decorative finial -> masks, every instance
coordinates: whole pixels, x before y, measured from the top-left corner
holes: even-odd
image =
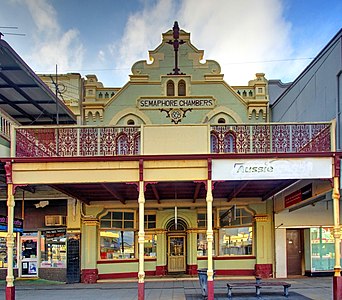
[[[183,73],[181,73],[179,68],[178,67],[178,50],[180,45],[186,43],[182,40],[179,40],[179,33],[180,29],[177,21],[174,22],[173,31],[173,40],[169,40],[168,43],[169,44],[173,45],[175,54],[175,66],[173,70],[174,71],[173,73],[169,73],[169,75],[186,75]]]

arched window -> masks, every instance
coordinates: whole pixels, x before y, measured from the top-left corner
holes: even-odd
[[[99,96],[100,99],[101,97],[102,99],[103,95],[100,91]]]
[[[105,94],[105,98],[109,98],[109,95],[107,91]]]
[[[223,118],[219,118],[218,121],[219,124],[225,124],[226,122],[227,121]]]
[[[178,96],[185,96],[186,94],[186,85],[184,80],[180,80],[178,84]]]
[[[135,124],[134,120],[130,119],[127,121],[127,125],[135,125]]]
[[[226,134],[224,138],[224,153],[231,153],[235,152],[235,137],[233,133],[230,132]]]
[[[170,79],[167,83],[167,96],[175,96],[175,91],[174,82],[171,80]]]

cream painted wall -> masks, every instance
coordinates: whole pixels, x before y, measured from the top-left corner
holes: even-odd
[[[279,228],[275,230],[275,246],[276,250],[275,265],[275,277],[278,278],[286,278],[287,276],[287,268],[286,247],[286,229],[280,228]]]
[[[148,155],[152,154],[157,155],[164,154],[162,155],[173,154],[205,154],[209,153],[209,129],[207,125],[185,126],[163,125],[155,125],[153,126],[144,126],[142,135],[143,139],[143,154]]]

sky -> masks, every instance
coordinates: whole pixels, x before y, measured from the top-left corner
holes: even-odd
[[[148,60],[148,51],[156,49],[161,42],[162,34],[172,28],[174,21],[178,21],[180,28],[191,34],[191,41],[193,45],[204,52],[204,59],[214,60],[219,63],[226,82],[231,85],[247,85],[249,80],[254,79],[256,73],[265,73],[266,79],[279,79],[285,82],[293,81],[342,27],[342,0],[175,0],[0,0],[0,32],[4,33],[4,38],[36,73],[42,74],[55,73],[57,64],[58,73],[79,73],[83,76],[94,73],[106,87],[122,87],[129,79],[132,65],[139,60]],[[8,33],[24,34],[26,35],[12,35]]]

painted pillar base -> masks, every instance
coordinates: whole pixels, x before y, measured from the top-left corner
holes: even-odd
[[[6,287],[6,300],[15,300],[15,287],[13,286],[11,287]]]
[[[138,285],[138,300],[144,300],[144,282],[139,282]]]
[[[207,300],[214,300],[214,281],[208,281],[207,283],[208,291],[208,295]]]
[[[338,300],[342,299],[342,277],[340,276],[334,276],[333,279],[333,300]]]
[[[98,270],[96,269],[83,269],[81,273],[81,281],[82,283],[91,284],[96,283],[98,278]]]
[[[272,264],[255,264],[255,276],[259,278],[271,278],[272,276]]]

